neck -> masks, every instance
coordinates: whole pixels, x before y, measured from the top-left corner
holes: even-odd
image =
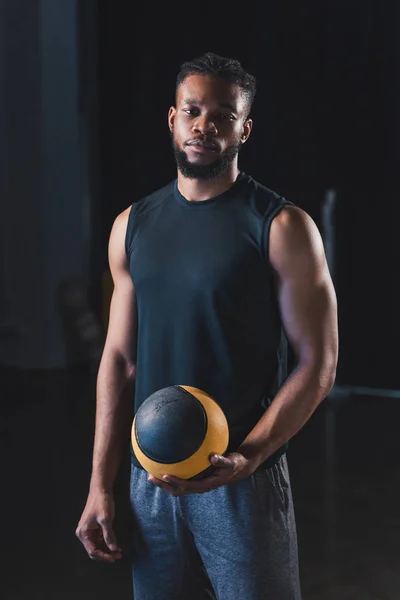
[[[198,201],[207,200],[216,196],[224,192],[230,188],[236,180],[239,174],[239,170],[236,163],[225,173],[217,178],[209,180],[191,179],[184,177],[178,169],[177,181],[179,192],[189,201]]]

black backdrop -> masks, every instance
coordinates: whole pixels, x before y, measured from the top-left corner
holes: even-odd
[[[399,85],[399,55],[400,21],[396,2],[376,2],[356,0],[299,3],[289,2],[243,3],[240,13],[230,5],[208,8],[202,4],[196,7],[174,6],[161,10],[153,3],[135,7],[133,2],[98,0],[98,114],[97,119],[98,191],[93,208],[97,265],[106,269],[108,236],[113,221],[118,213],[145,194],[163,185],[175,176],[166,119],[169,106],[173,103],[175,78],[181,63],[208,50],[238,58],[258,79],[258,93],[253,111],[254,127],[251,139],[242,151],[240,166],[262,182],[304,208],[320,226],[321,204],[326,189],[333,188],[337,191],[336,228],[336,288],[338,293],[341,342],[338,383],[400,389],[400,370],[397,366],[397,351],[400,334],[398,278],[400,253],[397,232],[400,210],[398,197]]]

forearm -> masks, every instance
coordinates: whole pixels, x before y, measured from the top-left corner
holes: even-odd
[[[307,421],[320,403],[328,394],[334,382],[335,372],[334,366],[319,367],[311,365],[299,365],[291,374],[279,390],[269,407],[253,429],[244,440],[238,451],[248,458],[255,459],[259,465],[270,456],[299,431]]]
[[[135,370],[133,366],[129,366],[114,356],[104,355],[102,359],[98,373],[96,391],[97,396],[95,433],[93,454],[92,473],[90,484],[91,489],[100,489],[104,491],[112,491],[121,461],[123,449],[128,444],[133,415],[134,389]]]

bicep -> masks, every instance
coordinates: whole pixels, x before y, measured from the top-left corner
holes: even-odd
[[[313,220],[301,209],[291,207],[284,210],[276,217],[271,226],[270,237],[270,259],[275,273],[277,295],[283,328],[299,362],[309,362],[316,365],[336,365],[338,344],[336,295],[330,275],[320,234]]]
[[[110,237],[108,250],[109,264],[114,286],[110,306],[109,321],[105,346],[105,351],[117,356],[133,367],[136,363],[137,329],[137,310],[135,289],[128,265],[125,249],[125,239],[128,210],[118,216],[113,225]]]

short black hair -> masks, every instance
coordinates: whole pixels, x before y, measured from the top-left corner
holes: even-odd
[[[223,57],[211,52],[208,52],[203,55],[192,60],[183,63],[177,76],[176,85],[176,91],[185,78],[191,75],[208,75],[218,77],[230,82],[238,84],[246,98],[249,114],[252,107],[256,92],[256,81],[255,77],[246,71],[238,60],[231,58]]]

